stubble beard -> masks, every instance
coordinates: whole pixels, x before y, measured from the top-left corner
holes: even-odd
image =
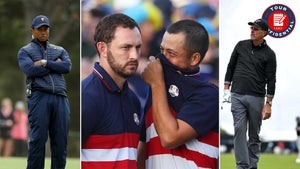
[[[131,62],[127,62],[124,66],[122,64],[118,63],[117,62],[115,58],[112,54],[110,50],[109,50],[107,54],[108,58],[108,62],[111,68],[115,73],[124,78],[127,78],[135,74],[138,66],[138,62],[137,60],[135,61],[131,61],[137,64],[137,67],[134,69],[126,69],[127,65]]]

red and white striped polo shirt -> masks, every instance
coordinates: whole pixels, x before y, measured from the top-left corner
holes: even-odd
[[[154,124],[152,118],[152,110],[150,109],[147,114],[146,119],[146,155],[147,153],[146,168],[149,169],[202,169],[217,169],[218,165],[219,149],[218,150],[219,142],[219,133],[211,131],[204,137],[196,139],[193,139],[183,145],[176,148],[171,149],[163,148],[161,145],[160,140],[155,129]]]

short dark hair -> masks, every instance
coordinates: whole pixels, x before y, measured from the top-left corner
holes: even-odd
[[[141,33],[139,26],[138,25],[133,19],[126,15],[120,13],[116,13],[114,14],[108,15],[102,18],[98,23],[95,30],[94,38],[96,45],[99,41],[100,42],[110,43],[114,37],[115,32],[117,27],[120,27],[134,29],[136,26]]]
[[[208,49],[209,43],[209,37],[207,32],[203,25],[193,20],[184,19],[186,20],[181,20],[176,22],[167,28],[167,32],[171,34],[174,34],[183,33],[186,35],[185,40],[184,49],[187,50],[187,51],[190,56],[194,53],[198,52],[201,54],[201,58],[200,63],[203,59]]]

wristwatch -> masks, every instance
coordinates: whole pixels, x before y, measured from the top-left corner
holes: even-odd
[[[270,105],[271,108],[272,104],[272,101],[268,101],[265,103]]]
[[[43,59],[41,60],[42,66],[45,66],[47,64],[47,60],[45,59]]]

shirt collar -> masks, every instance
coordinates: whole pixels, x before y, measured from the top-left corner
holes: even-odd
[[[262,43],[256,46],[254,44],[252,40],[251,43],[252,41],[251,45],[252,43],[252,48],[259,48],[265,46],[267,43],[265,39],[264,39]]]
[[[45,48],[43,49],[46,49],[48,44],[49,44],[49,42],[47,39],[45,42],[41,42],[39,41],[35,38],[31,40],[31,42],[41,45],[43,47]]]
[[[162,65],[166,65],[162,67],[167,68],[178,73],[179,74],[185,76],[200,76],[200,67],[194,68],[196,69],[188,70],[181,69],[174,65],[170,62],[168,60],[162,53],[159,53],[159,54],[155,56],[160,59],[162,64]]]
[[[96,62],[94,65],[93,71],[94,75],[96,75],[101,81],[108,90],[119,93],[121,92],[121,90],[110,76],[99,64],[99,62]],[[127,80],[124,85],[124,89],[128,87]]]

